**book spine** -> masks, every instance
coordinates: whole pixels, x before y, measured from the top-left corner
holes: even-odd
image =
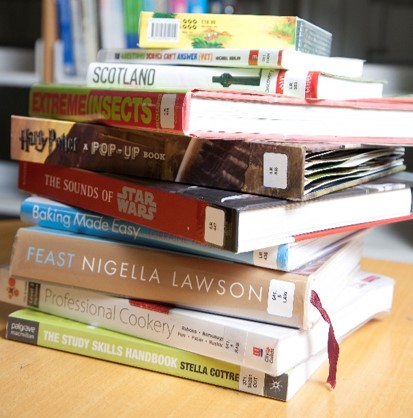
[[[101,174],[86,170],[47,164],[42,164],[19,161],[18,186],[20,190],[35,194],[64,203],[137,224],[205,244],[209,244],[235,252],[237,246],[234,233],[235,222],[232,218],[232,212],[225,209],[210,206],[204,201],[176,193],[171,193],[142,185],[138,180],[119,178]]]
[[[173,13],[183,13],[188,12],[188,1],[186,0],[168,0],[168,12]]]
[[[70,5],[70,0],[57,0],[56,4],[57,10],[59,33],[59,38],[61,39],[63,46],[63,69],[65,74],[71,76],[76,74],[76,67],[74,58],[73,45],[72,22],[71,18]]]
[[[79,233],[143,245],[177,251],[182,251],[196,255],[211,256],[224,260],[238,262],[277,270],[290,271],[291,258],[288,244],[261,249],[249,252],[237,253],[220,249],[215,247],[204,245],[169,234],[160,232],[137,224],[98,214],[61,204],[51,200],[39,199],[32,197],[24,200],[21,205],[20,214],[21,221],[44,227]],[[297,263],[293,263],[294,268],[300,267]],[[327,247],[319,250],[326,251]],[[312,259],[316,257],[314,252]],[[309,258],[303,258],[308,262]]]
[[[99,0],[99,10],[100,36],[101,40],[100,44],[102,48],[127,48],[125,37],[124,14],[123,2],[126,0]]]
[[[75,286],[122,296],[172,304],[197,310],[301,328],[308,327],[304,322],[304,316],[310,308],[307,295],[309,283],[307,277],[298,274],[277,272],[272,270],[209,258],[165,251],[81,235],[34,227],[20,229],[16,235],[10,267],[11,276]]]
[[[205,313],[193,315],[190,311],[159,304],[150,303],[138,300],[115,297],[102,293],[83,289],[11,277],[0,272],[0,301],[21,307],[34,309],[84,323],[93,325],[200,354],[220,360],[259,370],[266,373],[279,374],[306,359],[293,356],[290,363],[278,364],[277,346],[279,342],[274,328],[274,336],[256,333],[251,325],[237,325],[237,320],[232,322],[230,318],[223,322],[220,316]]]
[[[79,323],[39,312],[23,309],[9,315],[7,323],[6,335],[8,339],[86,356],[167,374],[266,397],[282,400],[287,400],[299,389],[325,358],[325,355],[318,356],[310,365],[304,364],[296,377],[301,383],[296,382],[296,391],[289,391],[289,374],[284,374],[276,377],[251,369],[247,369],[242,367],[171,347],[113,332],[97,327],[92,327]]]
[[[142,131],[131,132],[96,124],[86,124],[33,117],[11,116],[11,158],[15,160],[61,165],[117,174],[143,177],[180,183],[217,188],[280,198],[303,199],[304,193],[305,149],[269,141],[259,141],[191,138],[186,136]],[[214,161],[214,174],[211,173],[211,161]]]
[[[112,49],[106,48],[100,50],[97,55],[97,62],[121,62],[137,64],[151,64],[192,65],[223,67],[265,68],[272,69],[283,68],[282,56],[284,51],[275,49],[216,49],[210,48],[199,50],[177,49]]]
[[[279,94],[291,97],[310,99],[320,99],[318,91],[318,81],[320,76],[320,72],[314,71],[281,70],[279,70],[277,78],[276,93]]]
[[[355,78],[362,77],[364,61],[360,59],[337,57],[328,57],[303,53],[291,50],[257,48],[253,49],[224,49],[204,48],[200,50],[178,49],[149,49],[132,47],[128,49],[122,48],[101,48],[96,57],[96,62],[120,62],[142,64],[153,64],[160,65],[165,64],[178,65],[223,67],[260,68],[309,71],[319,71],[333,75]]]
[[[89,121],[102,122],[108,125],[133,129],[139,129],[183,133],[186,115],[186,93],[130,90],[121,91],[114,89],[95,89],[84,86],[72,86],[39,84],[31,86],[29,100],[29,112],[30,116],[65,120],[79,122],[85,122]]]
[[[207,0],[188,0],[188,12],[191,13],[208,13],[209,11],[209,1]]]
[[[308,80],[315,79],[318,75],[310,71],[264,69],[224,67],[157,65],[120,62],[105,63],[99,62],[93,62],[89,64],[86,79],[87,86],[95,88],[121,88],[144,89],[171,89],[175,88],[182,89],[228,90],[270,93],[300,98],[318,98],[317,83],[310,84]]]
[[[84,37],[86,62],[87,65],[96,59],[96,56],[99,49],[99,20],[97,4],[96,0],[91,1],[89,0],[81,0],[82,16],[82,25],[84,33]]]
[[[123,17],[125,32],[125,36],[126,48],[136,48],[138,44],[138,38],[139,16],[140,12],[143,7],[143,0],[122,0],[123,4]]]
[[[76,69],[76,75],[82,77],[86,76],[88,63],[87,60],[87,46],[85,36],[85,28],[83,24],[84,15],[82,0],[70,0],[71,16],[73,27],[72,33],[73,35],[73,47]]]
[[[232,14],[215,14],[177,13],[170,16],[159,16],[151,12],[142,12],[140,20],[139,43],[142,48],[189,48],[193,49],[210,48],[254,48],[258,45],[263,48],[293,49],[298,51],[307,52],[305,41],[309,44],[315,39],[320,40],[317,46],[317,53],[324,55],[330,55],[332,35],[328,32],[314,25],[311,26],[311,30],[306,26],[304,31],[298,32],[297,22],[298,18],[294,16],[272,16]],[[186,25],[186,19],[190,19],[192,25]],[[311,52],[316,53],[316,48],[311,46]],[[248,27],[248,32],[246,37],[245,27]],[[302,37],[298,43],[298,35]]]

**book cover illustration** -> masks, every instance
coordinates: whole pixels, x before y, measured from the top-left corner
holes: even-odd
[[[258,45],[263,48],[289,48],[305,52],[329,56],[331,51],[332,35],[331,33],[305,20],[295,16],[275,16],[241,15],[177,13],[166,14],[153,12],[141,12],[139,26],[139,37],[138,42],[140,47],[161,48],[191,48],[195,49],[204,48],[254,48]]]

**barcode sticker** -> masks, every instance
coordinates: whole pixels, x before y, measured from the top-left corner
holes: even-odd
[[[295,284],[291,282],[284,281],[273,279],[275,280],[271,280],[268,296],[267,308],[267,312],[272,315],[275,315],[289,318],[293,315],[294,300]]]
[[[178,19],[162,18],[151,18],[148,23],[148,41],[159,42],[157,41],[170,42],[179,42],[180,25],[180,21]]]
[[[263,160],[263,185],[266,187],[282,189],[286,189],[287,187],[288,158],[288,156],[284,154],[278,153],[264,153]]]
[[[223,246],[224,242],[224,233],[225,217],[225,213],[223,210],[211,207],[206,207],[205,217],[204,238],[206,242],[220,246]]]

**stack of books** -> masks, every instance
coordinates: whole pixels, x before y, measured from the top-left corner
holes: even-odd
[[[360,261],[364,234],[375,225],[413,219],[412,200],[413,174],[404,171],[404,146],[413,145],[412,99],[366,98],[364,89],[353,100],[292,97],[286,93],[244,90],[198,90],[198,86],[178,85],[178,76],[168,71],[174,90],[165,87],[93,83],[92,77],[83,85],[33,85],[30,96],[30,117],[12,116],[11,157],[19,162],[19,188],[33,195],[22,202],[21,220],[34,225],[17,230],[10,266],[0,271],[1,287],[0,299],[24,308],[9,315],[7,338],[179,376],[274,399],[289,400],[327,358],[329,362],[328,384],[335,387],[340,341],[369,320],[392,309],[394,283],[393,279],[361,270]],[[308,71],[330,70],[337,59],[328,56],[331,34],[298,18],[282,18],[295,28],[290,42],[272,40],[273,53],[281,59],[270,72],[297,70],[305,61]],[[103,66],[106,79],[120,80],[119,67],[145,76],[137,57],[158,57],[146,79],[166,67],[183,75],[205,69],[199,60],[165,63],[163,44],[154,44],[151,50],[101,51],[102,64],[91,63],[90,71]],[[186,33],[180,14],[160,18],[143,13],[139,20],[153,26],[150,33]],[[222,18],[236,27],[259,17],[234,15],[190,15],[196,21],[214,25]],[[203,56],[199,43],[169,48],[169,56]],[[235,52],[222,43],[217,50],[229,63]],[[149,28],[143,22],[139,30],[142,47]],[[243,66],[264,69],[261,59]],[[268,48],[257,34],[253,45]],[[237,48],[254,48],[242,38]],[[216,69],[221,58],[210,61],[209,68]],[[281,67],[291,51],[290,68]],[[204,54],[218,57],[210,48]]]

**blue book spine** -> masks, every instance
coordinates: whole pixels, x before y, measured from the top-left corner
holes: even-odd
[[[136,48],[138,44],[139,15],[143,8],[143,0],[123,0],[123,10],[124,18],[125,36],[126,48]]]
[[[73,46],[72,25],[70,4],[70,0],[57,0],[56,4],[57,6],[58,29],[59,35],[59,39],[61,40],[63,47],[63,70],[65,74],[72,76],[76,74],[76,68],[74,56]]]
[[[169,250],[186,252],[192,254],[218,258],[228,261],[238,262],[251,265],[256,265],[281,270],[288,264],[288,245],[284,245],[265,250],[260,250],[242,253],[235,253],[217,248],[203,245],[133,223],[83,210],[44,198],[33,196],[24,200],[21,205],[20,216],[22,221],[44,227],[102,237],[104,238]],[[284,265],[279,264],[277,255],[281,246],[282,248],[280,260]]]
[[[188,0],[188,12],[191,13],[208,13],[209,9],[209,1],[207,0]]]

